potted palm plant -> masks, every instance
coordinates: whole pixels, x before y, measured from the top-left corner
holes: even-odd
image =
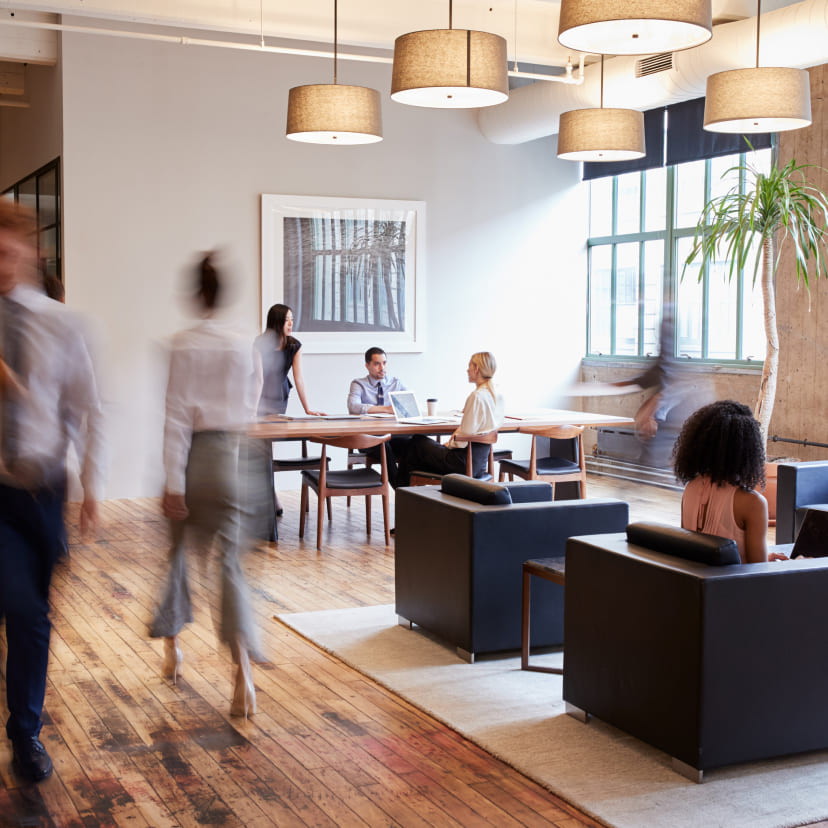
[[[828,196],[806,180],[806,169],[822,169],[811,165],[798,165],[794,159],[781,167],[773,164],[765,174],[749,164],[733,167],[724,174],[745,175],[745,191],[741,193],[738,183],[723,195],[713,198],[704,205],[696,230],[692,248],[685,262],[685,268],[697,260],[704,264],[726,258],[729,263],[728,278],[752,264],[754,282],[761,277],[766,343],[766,352],[758,397],[753,414],[759,422],[766,449],[769,428],[775,400],[779,357],[779,351],[774,280],[786,242],[791,242],[797,279],[809,290],[809,268],[815,277],[828,276],[826,257],[828,250]]]

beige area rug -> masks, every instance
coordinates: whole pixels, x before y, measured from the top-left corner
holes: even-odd
[[[694,784],[672,771],[669,756],[595,719],[585,725],[564,714],[561,676],[521,671],[519,658],[484,658],[471,665],[459,660],[452,649],[417,628],[409,631],[397,625],[393,605],[281,615],[278,619],[330,653],[443,722],[596,819],[620,828],[777,828],[800,825],[828,818],[828,751],[707,771],[703,785]],[[542,655],[541,662],[561,665],[561,654]]]

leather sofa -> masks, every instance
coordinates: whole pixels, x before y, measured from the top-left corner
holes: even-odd
[[[828,692],[828,558],[741,565],[734,541],[663,526],[632,524],[625,533],[569,539],[566,551],[566,595],[563,697],[569,712],[586,721],[590,714],[670,754],[675,769],[698,782],[706,769],[828,747],[828,717],[824,713]]]
[[[808,508],[816,508],[828,511],[828,462],[824,461],[778,464],[776,519],[776,543],[794,543]]]
[[[628,521],[628,504],[618,500],[551,501],[552,487],[546,482],[486,483],[460,475],[445,475],[439,488],[430,486],[397,489],[396,498],[395,592],[397,613],[403,626],[419,625],[455,646],[460,656],[472,662],[476,654],[519,649],[521,642],[522,563],[530,558],[563,556],[566,539],[572,535],[623,530]],[[557,646],[563,642],[563,587],[533,578],[532,639],[534,646]]]

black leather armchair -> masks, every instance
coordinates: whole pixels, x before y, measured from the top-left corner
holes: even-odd
[[[727,564],[739,558],[732,541],[665,527],[653,527],[643,532],[624,534],[571,538],[566,550],[566,597],[563,696],[570,713],[585,720],[590,713],[673,756],[674,769],[699,782],[705,769],[828,747],[828,718],[824,713],[828,692],[828,610],[828,559],[797,560],[762,564]]]
[[[800,529],[804,515],[808,508],[816,508],[828,511],[828,461],[815,461],[786,464],[779,464],[777,482],[776,533],[776,543],[793,543]]]
[[[526,559],[563,555],[566,540],[570,535],[623,530],[628,521],[628,504],[617,500],[551,501],[551,485],[540,481],[505,484],[479,482],[460,475],[446,475],[440,488],[434,487],[399,488],[396,493],[396,535],[395,568],[396,612],[405,627],[415,623],[453,644],[464,659],[473,661],[475,654],[519,649],[521,642],[521,610],[522,564]],[[563,642],[563,587],[534,579],[531,622],[534,646],[556,646]]]

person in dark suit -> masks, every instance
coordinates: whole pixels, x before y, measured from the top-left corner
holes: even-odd
[[[91,359],[77,316],[25,283],[35,271],[33,251],[29,241],[33,223],[28,213],[6,200],[0,200],[0,617],[6,618],[6,687],[9,715],[5,728],[13,748],[13,765],[19,776],[34,783],[50,776],[53,763],[39,738],[46,685],[50,635],[49,594],[52,569],[65,548],[63,514],[66,479],[65,462],[69,434],[80,436],[81,483],[85,494],[80,513],[81,530],[85,532],[96,523],[103,468],[101,406]]]

